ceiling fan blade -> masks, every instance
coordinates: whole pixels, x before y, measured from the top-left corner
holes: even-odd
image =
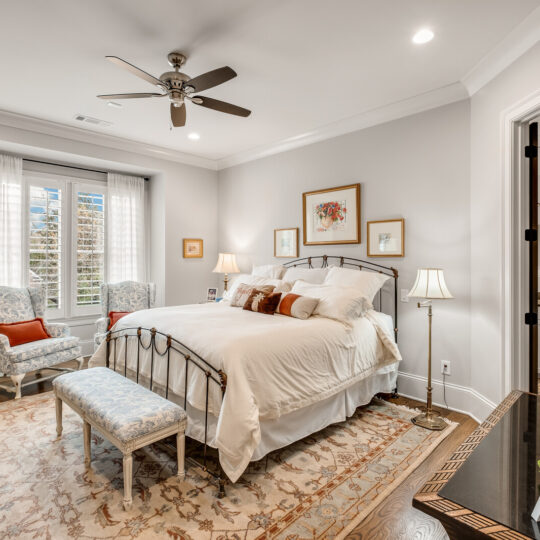
[[[171,120],[174,127],[181,127],[185,125],[186,121],[186,108],[184,103],[179,107],[175,107],[173,103],[170,104]]]
[[[166,85],[159,79],[151,75],[128,62],[118,57],[114,56],[106,56],[107,59],[117,65],[129,71],[135,75],[150,83],[161,87],[166,88]]]
[[[207,97],[201,96],[193,96],[192,102],[203,107],[238,116],[244,117],[248,117],[251,113],[251,111],[241,107],[222,101]]]
[[[126,99],[139,98],[162,97],[166,97],[168,94],[152,93],[128,93],[124,94],[117,94],[99,95],[96,97],[107,100],[112,99]]]
[[[195,92],[201,92],[205,90],[221,84],[237,76],[236,72],[226,65],[225,67],[219,68],[198,76],[186,82],[184,86],[188,86],[193,87]]]

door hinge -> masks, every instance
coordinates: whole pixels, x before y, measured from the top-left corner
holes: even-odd
[[[525,146],[525,156],[526,158],[530,158],[537,157],[538,155],[538,147],[533,145],[527,145],[529,146]]]
[[[525,232],[525,241],[532,242],[537,241],[538,237],[538,233],[537,229],[526,229]]]
[[[528,325],[537,325],[538,323],[538,317],[537,313],[526,313],[525,316],[525,324]]]

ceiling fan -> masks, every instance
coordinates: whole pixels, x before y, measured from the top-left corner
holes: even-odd
[[[187,59],[185,55],[179,52],[170,52],[167,58],[174,71],[165,72],[158,79],[128,62],[116,56],[105,56],[108,60],[146,81],[160,88],[161,93],[133,93],[98,95],[97,97],[105,100],[141,98],[157,98],[168,97],[170,101],[170,110],[172,125],[176,127],[184,126],[186,122],[186,110],[185,101],[187,100],[197,105],[229,114],[245,117],[250,115],[252,111],[226,102],[203,96],[192,94],[204,91],[221,84],[237,76],[236,72],[227,66],[213,70],[193,78],[179,71]]]

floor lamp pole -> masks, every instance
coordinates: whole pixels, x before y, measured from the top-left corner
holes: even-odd
[[[428,307],[428,365],[427,388],[427,404],[426,411],[411,419],[414,424],[427,429],[434,430],[444,430],[447,426],[446,422],[439,416],[434,413],[432,409],[432,306],[431,301],[423,303],[418,303],[418,308],[424,307]]]

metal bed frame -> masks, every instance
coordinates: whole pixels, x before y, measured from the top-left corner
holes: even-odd
[[[135,380],[139,385],[140,371],[140,360],[141,350],[146,351],[150,350],[151,357],[150,366],[149,389],[154,392],[154,362],[159,361],[166,361],[166,382],[164,392],[166,400],[169,396],[169,380],[171,369],[171,351],[177,353],[175,360],[185,363],[184,394],[184,408],[187,412],[188,375],[191,368],[197,369],[203,372],[205,377],[204,444],[203,442],[202,464],[188,456],[189,461],[200,467],[217,481],[218,487],[217,498],[225,498],[225,475],[218,461],[218,470],[215,471],[208,467],[208,446],[207,442],[208,430],[209,397],[210,383],[218,385],[223,398],[227,387],[227,374],[222,370],[216,368],[194,351],[176,339],[159,331],[155,328],[132,327],[119,330],[108,331],[106,335],[106,366],[116,371],[120,361],[117,344],[118,340],[124,340],[123,375],[128,377],[128,340],[137,340],[137,353],[135,376]],[[328,267],[328,261],[336,259],[340,267],[350,266],[387,275],[393,278],[394,282],[393,300],[394,314],[394,330],[396,342],[398,329],[397,324],[398,314],[397,309],[398,271],[391,267],[387,267],[373,262],[347,257],[323,255],[319,256],[302,258],[284,263],[285,267],[307,266],[314,269],[313,261],[320,260],[321,264],[320,268]],[[378,308],[382,312],[382,287],[378,294]],[[163,338],[165,344],[160,346],[156,341],[156,337]]]

